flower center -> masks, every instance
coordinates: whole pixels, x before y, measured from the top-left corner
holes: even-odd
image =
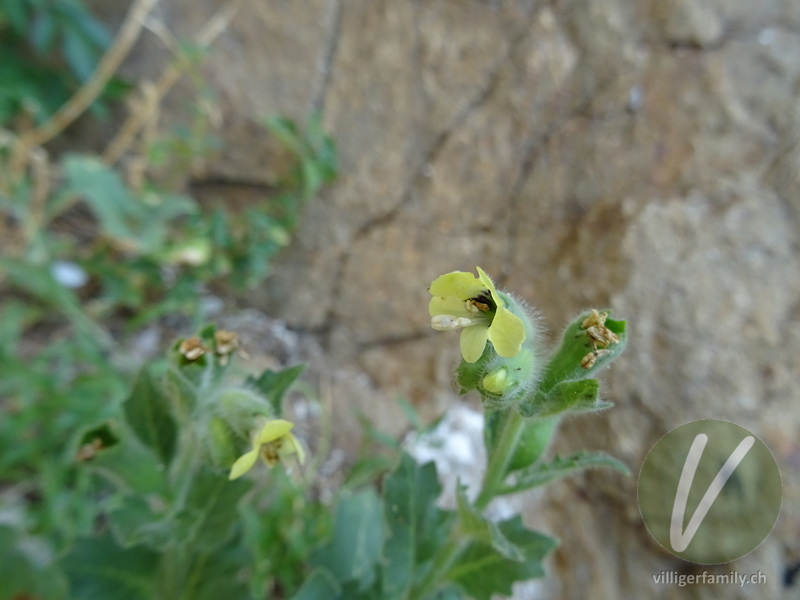
[[[487,313],[496,311],[496,305],[492,298],[489,290],[485,290],[475,297],[470,298],[465,301],[465,304],[467,311],[474,314]]]
[[[489,289],[481,292],[476,296],[469,298],[464,301],[465,311],[471,316],[458,316],[447,314],[439,314],[432,317],[431,322],[432,328],[438,331],[446,331],[460,329],[471,326],[481,324],[486,325],[491,322],[497,309],[496,304],[492,298]]]
[[[262,445],[261,450],[261,455],[270,467],[272,467],[280,461],[280,452],[283,442],[283,438],[277,439]]]

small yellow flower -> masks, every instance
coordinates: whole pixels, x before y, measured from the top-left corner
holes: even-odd
[[[229,475],[230,480],[238,478],[252,468],[260,455],[267,465],[272,467],[282,459],[293,454],[297,454],[300,463],[304,463],[304,451],[300,443],[290,432],[295,425],[287,420],[278,419],[266,422],[259,431],[254,432],[252,439],[252,449],[241,456],[234,462]]]
[[[462,356],[469,363],[475,363],[483,353],[487,340],[491,341],[499,356],[506,358],[514,356],[518,353],[525,338],[525,330],[522,320],[506,308],[506,304],[496,290],[493,282],[480,267],[477,267],[478,277],[466,272],[454,272],[443,275],[434,280],[429,289],[432,296],[429,306],[432,327],[439,331],[462,329],[460,341]]]

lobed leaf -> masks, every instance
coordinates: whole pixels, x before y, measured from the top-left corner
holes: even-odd
[[[496,524],[496,529],[505,541],[519,551],[519,559],[510,558],[500,547],[481,541],[475,541],[461,554],[449,573],[448,578],[456,583],[474,600],[490,600],[494,594],[511,595],[513,583],[544,576],[542,561],[548,553],[554,549],[557,543],[555,539],[540,533],[525,529],[519,514],[511,519]]]
[[[312,555],[310,562],[313,566],[326,568],[339,583],[353,582],[359,590],[366,590],[375,583],[377,578],[376,573],[381,556],[381,551],[386,535],[383,513],[378,497],[373,490],[369,489],[351,495],[342,497],[337,508],[332,539],[323,547]]]
[[[247,383],[256,387],[266,398],[270,403],[276,417],[282,416],[282,404],[284,396],[291,386],[306,368],[304,363],[278,371],[266,370],[257,378],[251,376],[247,378]]]
[[[629,476],[630,472],[626,465],[617,459],[603,452],[590,452],[582,451],[566,457],[557,456],[548,463],[537,465],[527,471],[519,473],[515,482],[501,490],[502,494],[514,493],[540,486],[562,478],[584,469],[599,467],[610,467],[625,475]]]
[[[251,487],[251,482],[242,479],[230,481],[222,474],[207,468],[202,468],[193,477],[184,505],[175,517],[175,538],[195,548],[208,551],[218,548],[229,540],[238,522],[238,503]]]
[[[110,536],[88,539],[78,541],[62,563],[70,582],[70,600],[96,600],[100,598],[113,598],[117,600],[151,600],[155,597],[154,590],[155,573],[159,562],[158,554],[142,547],[123,549]]]
[[[154,450],[165,466],[171,461],[175,448],[177,433],[177,426],[171,414],[169,399],[164,392],[152,369],[145,367],[140,373],[135,382],[131,392],[123,407],[127,422],[137,436],[145,445]]]
[[[384,484],[384,514],[388,527],[382,572],[384,594],[390,598],[406,598],[414,583],[419,577],[421,568],[441,543],[443,539],[447,539],[452,516],[436,507],[436,502],[441,492],[434,463],[420,465],[407,454],[403,454],[400,463],[387,477]]]

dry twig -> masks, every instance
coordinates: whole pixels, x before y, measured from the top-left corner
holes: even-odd
[[[130,115],[103,154],[103,160],[109,165],[115,164],[133,143],[137,134],[156,116],[162,99],[177,82],[183,74],[187,59],[179,57],[175,62],[167,66],[154,84],[150,82],[142,83],[139,101],[135,104]],[[242,0],[232,0],[211,17],[195,36],[195,43],[202,48],[208,47],[228,26],[233,18]],[[174,45],[162,27],[150,25],[150,28],[155,31],[168,47]]]
[[[113,44],[102,58],[91,78],[46,122],[22,135],[17,146],[12,163],[12,172],[18,174],[24,169],[30,150],[49,141],[71,124],[91,105],[114,75],[138,38],[143,26],[143,22],[158,0],[135,0]]]

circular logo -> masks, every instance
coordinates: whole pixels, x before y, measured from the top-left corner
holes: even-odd
[[[768,536],[776,521],[781,507],[782,485],[778,465],[768,447],[755,434],[740,426],[726,421],[707,419],[685,424],[664,435],[651,449],[641,468],[638,484],[638,496],[640,511],[646,527],[659,544],[678,557],[695,563],[714,564],[730,562],[752,551]]]

